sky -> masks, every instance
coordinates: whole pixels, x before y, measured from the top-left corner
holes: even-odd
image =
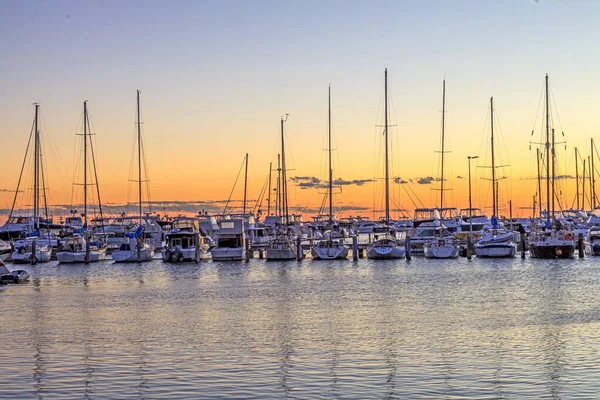
[[[274,169],[280,149],[280,118],[288,114],[285,131],[290,206],[307,217],[318,211],[324,197],[323,181],[327,180],[328,85],[332,85],[333,177],[339,181],[333,198],[338,216],[358,215],[379,216],[383,205],[383,118],[384,68],[388,69],[391,124],[390,133],[392,218],[421,206],[440,206],[440,145],[442,118],[442,81],[446,79],[445,148],[445,206],[468,207],[468,156],[480,156],[471,162],[473,206],[491,211],[490,159],[490,97],[494,97],[497,164],[510,166],[498,170],[500,213],[508,216],[510,200],[514,215],[529,216],[537,187],[536,143],[544,140],[543,106],[544,76],[550,75],[552,125],[557,135],[557,174],[566,177],[556,181],[562,208],[576,206],[574,146],[580,148],[583,159],[590,155],[590,138],[596,138],[596,119],[600,105],[600,82],[595,78],[600,62],[598,50],[600,3],[593,1],[512,0],[502,1],[196,1],[0,1],[0,122],[0,139],[3,151],[0,178],[0,211],[6,215],[10,210],[34,116],[33,103],[39,102],[47,201],[63,211],[80,202],[81,162],[81,127],[83,100],[87,100],[93,129],[98,180],[103,203],[117,205],[136,201],[133,167],[136,113],[136,89],[140,89],[148,196],[159,211],[219,210],[231,195],[237,208],[243,196],[242,176],[232,192],[244,155],[248,152],[248,198],[256,202],[266,181],[271,161]],[[24,179],[17,208],[31,206],[31,180]]]

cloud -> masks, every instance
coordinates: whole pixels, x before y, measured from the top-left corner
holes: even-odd
[[[459,175],[455,178],[459,179],[463,179],[465,178]]]
[[[576,177],[572,175],[558,175],[553,179],[557,180],[574,179],[576,179]],[[538,179],[537,175],[536,177],[527,177],[519,178],[522,180],[536,180]],[[542,180],[546,180],[546,176],[540,176],[541,181]],[[552,179],[552,177],[549,178]]]
[[[405,180],[400,177],[395,177],[394,179],[394,183],[399,184],[406,184],[409,182]],[[410,180],[411,182],[413,181],[411,180]]]
[[[328,188],[328,182],[320,179],[316,177],[306,176],[296,176],[289,179],[302,189],[317,188]],[[366,183],[373,182],[373,179],[364,179],[346,180],[342,178],[339,178],[333,181],[333,186],[348,186],[352,185],[361,186]]]
[[[433,182],[438,182],[442,180],[439,178],[435,178],[431,176],[426,176],[428,177],[423,177],[417,178],[416,182],[419,184],[430,184]]]

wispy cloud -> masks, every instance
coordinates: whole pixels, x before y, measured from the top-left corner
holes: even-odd
[[[400,177],[394,177],[394,183],[399,184],[405,184],[409,183],[408,181],[403,179]],[[413,181],[411,180],[410,180],[411,182]]]
[[[459,179],[463,179],[465,178],[459,175],[455,178]]]
[[[572,175],[558,175],[553,178],[556,180],[575,179],[576,179],[576,177]],[[521,180],[536,180],[538,179],[537,175],[536,177],[525,177],[519,179]],[[544,176],[540,176],[541,181],[542,180],[546,180],[546,177]],[[549,178],[552,179],[552,177]]]
[[[289,178],[293,182],[299,187],[303,189],[316,188],[328,188],[328,182],[320,179],[316,177],[308,176],[297,176]],[[349,185],[361,186],[366,183],[373,182],[373,179],[364,179],[346,180],[342,178],[338,178],[331,183],[335,186],[351,186]]]
[[[441,181],[441,179],[436,177],[437,178],[435,178],[431,176],[426,176],[428,177],[421,177],[416,179],[416,183],[419,184],[423,185],[424,184],[430,184],[433,182],[437,182]],[[446,179],[443,180],[446,181]]]

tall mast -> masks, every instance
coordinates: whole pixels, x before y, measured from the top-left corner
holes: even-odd
[[[550,165],[550,152],[551,148],[550,143],[549,117],[549,107],[548,84],[548,74],[546,74],[545,81],[545,91],[546,113],[546,141],[545,145],[546,149],[546,178],[547,206],[546,208],[547,212],[547,222],[550,222]]]
[[[385,225],[388,226],[390,218],[389,211],[389,167],[388,144],[388,127],[389,129],[388,120],[388,90],[387,67],[385,70],[385,96],[384,103],[385,107],[384,111],[385,115],[385,175],[385,193],[386,197],[385,210]]]
[[[331,124],[331,85],[328,88],[328,152],[329,174],[329,223],[332,224],[333,217],[332,214],[333,210],[332,191],[333,180],[332,177],[332,156],[331,151],[332,153]]]
[[[278,156],[278,165],[277,172],[278,170],[277,182],[277,186],[276,211],[276,215],[279,216],[282,214],[281,201],[281,157],[279,153]]]
[[[552,156],[552,217],[554,221],[555,211],[555,201],[556,197],[555,180],[555,163],[556,159],[555,150],[555,131],[553,127],[552,130],[552,152],[551,150]]]
[[[138,187],[139,209],[139,220],[140,226],[142,226],[142,178],[141,155],[141,129],[140,106],[140,90],[137,90],[137,129],[138,151]]]
[[[582,183],[582,199],[581,206],[583,210],[585,207],[585,197],[586,177],[586,160],[584,159],[582,160],[583,164]]]
[[[491,157],[492,167],[491,165],[492,173],[492,194],[493,200],[492,215],[497,216],[497,190],[495,174],[495,167],[494,144],[494,114],[493,101],[493,97],[490,98],[491,126]]]
[[[246,153],[245,158],[245,175],[244,186],[243,205],[243,213],[245,219],[246,212],[247,192],[247,186],[248,166],[248,153]]]
[[[592,205],[592,209],[596,208],[596,201],[595,182],[595,178],[594,157],[594,140],[595,139],[591,138],[591,162],[590,169],[591,189]]]
[[[281,178],[282,178],[283,212],[285,213],[286,229],[286,233],[289,225],[289,219],[287,197],[287,191],[286,172],[285,153],[284,130],[284,123],[285,121],[283,117],[281,119],[281,164],[282,174]]]
[[[442,120],[442,124],[441,147],[441,164],[440,197],[440,212],[443,207],[444,187],[444,165],[445,137],[445,78],[443,81],[443,99]]]
[[[593,182],[592,178],[593,172],[593,164],[590,157],[588,157],[588,161],[589,171],[588,171],[590,190],[590,207],[592,211],[595,207],[593,203],[593,192],[594,194],[593,187]]]
[[[271,215],[270,212],[271,205],[272,179],[272,162],[270,162],[269,165],[269,173],[268,192],[267,203],[268,201],[267,207],[268,205],[267,212],[267,216]]]
[[[538,148],[536,149],[537,161],[537,170],[538,190],[538,195],[539,199],[538,203],[539,209],[539,216],[541,219],[542,213],[542,206],[543,200],[542,202],[541,183],[541,179],[540,160],[541,158],[540,153],[540,149]],[[535,214],[535,209],[534,212]]]
[[[576,177],[576,206],[578,211],[580,209],[579,194],[579,181],[578,162],[578,150],[576,146],[575,149],[575,157]]]
[[[35,112],[34,153],[34,204],[34,229],[39,229],[39,172],[40,168],[39,161],[40,157],[39,140],[38,119],[39,111],[39,104],[35,102]]]
[[[87,113],[87,99],[84,103],[84,122],[83,120],[84,130],[83,136],[84,142],[84,185],[83,183],[84,189],[84,226],[87,226],[87,122],[88,118]]]

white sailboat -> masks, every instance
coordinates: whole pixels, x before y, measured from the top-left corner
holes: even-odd
[[[80,233],[76,233],[71,237],[66,240],[61,250],[56,253],[57,259],[62,263],[86,263],[100,261],[106,259],[107,249],[106,244],[102,243],[97,240],[91,241],[87,234],[87,221],[88,217],[87,212],[87,196],[88,192],[87,171],[87,166],[89,131],[90,126],[88,117],[87,106],[87,101],[84,101],[83,136],[83,165],[84,181],[83,185],[84,211],[83,215],[84,223]],[[98,181],[96,171],[95,162],[93,162],[96,189],[98,190]],[[98,193],[98,200],[101,216],[102,218],[102,209],[99,192]],[[94,161],[93,146],[92,148],[92,160]]]
[[[424,243],[424,254],[426,258],[457,258],[460,250],[459,244],[452,234],[445,229],[441,229],[438,237],[429,240]],[[444,147],[445,133],[445,79],[443,82],[443,100],[442,119],[441,150],[440,154],[441,160],[441,173],[440,182],[441,186],[440,193],[440,210],[444,209],[444,175],[444,161],[445,151]]]
[[[154,260],[154,243],[150,245],[144,241],[144,225],[142,207],[142,162],[141,157],[142,153],[141,138],[140,100],[140,90],[137,90],[137,134],[138,156],[138,195],[139,217],[139,227],[135,232],[126,234],[129,243],[123,243],[118,250],[112,252],[112,257],[115,262],[141,262]]]
[[[475,253],[477,257],[486,257],[501,258],[514,257],[516,253],[516,244],[514,241],[513,233],[504,229],[499,226],[497,215],[498,213],[496,176],[495,171],[497,167],[495,164],[494,139],[494,118],[493,97],[490,98],[491,144],[492,201],[493,207],[491,222],[492,228],[484,232],[481,238],[475,243]]]
[[[348,255],[349,251],[348,247],[344,245],[343,240],[333,223],[333,175],[331,149],[332,140],[331,139],[331,88],[329,85],[328,94],[328,166],[329,180],[328,185],[329,207],[329,229],[317,243],[311,247],[311,254],[313,259],[320,260],[345,259]]]
[[[284,139],[284,119],[282,116],[281,121],[281,178],[282,200],[282,205],[284,216],[284,225],[281,229],[277,230],[275,238],[266,246],[265,255],[266,260],[294,260],[297,256],[297,249],[289,227],[290,223],[288,204],[288,197],[286,173],[286,163]]]
[[[383,227],[382,231],[377,233],[376,239],[367,250],[367,257],[370,259],[403,259],[406,255],[406,250],[404,244],[399,242],[396,237],[394,229],[390,227],[389,191],[389,168],[388,145],[388,132],[389,128],[388,119],[388,92],[387,67],[385,70],[385,88],[384,101],[385,125],[384,129],[385,141],[385,218],[383,222]]]
[[[570,258],[574,257],[575,247],[575,237],[572,231],[561,226],[559,221],[555,217],[555,209],[554,205],[555,199],[555,150],[554,129],[552,129],[552,137],[550,136],[549,97],[548,75],[546,73],[545,82],[546,133],[545,149],[546,147],[546,190],[547,208],[545,226],[540,230],[532,231],[529,237],[529,249],[531,257],[543,259]]]
[[[40,238],[40,190],[45,190],[45,187],[40,187],[40,172],[42,168],[40,133],[38,128],[39,104],[35,103],[34,135],[34,158],[33,205],[33,232],[27,233],[28,239],[18,240],[14,242],[14,250],[11,256],[14,263],[28,263],[47,262],[51,260],[52,248],[48,239],[44,240]],[[15,194],[15,199],[19,192],[19,187]]]

